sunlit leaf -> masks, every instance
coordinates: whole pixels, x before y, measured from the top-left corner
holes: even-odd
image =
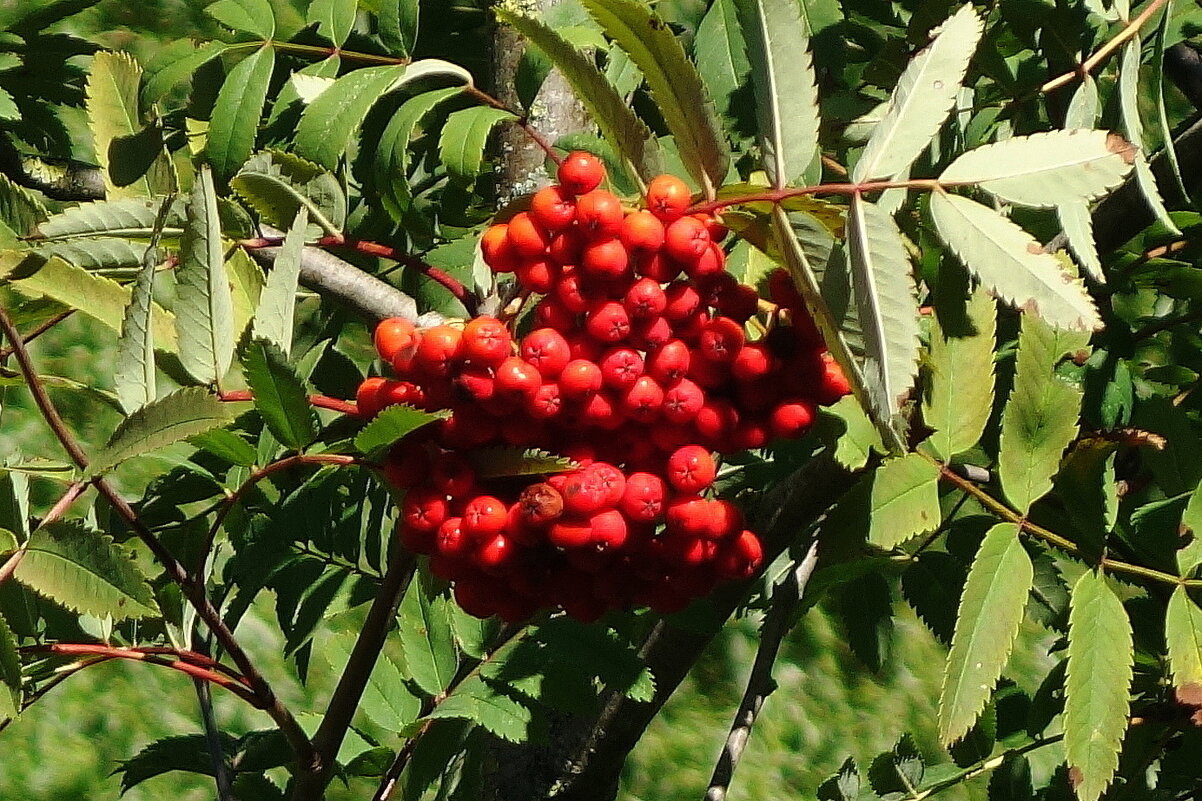
[[[286,358],[290,354],[293,332],[293,324],[301,261],[309,211],[303,205],[297,212],[292,225],[288,230],[279,254],[273,263],[254,315],[253,330],[255,336],[275,344]]]
[[[379,21],[379,34],[386,48],[396,56],[407,57],[411,56],[417,39],[420,7],[419,0],[382,0],[378,17]]]
[[[265,40],[271,39],[275,32],[275,22],[273,8],[268,0],[218,0],[205,7],[206,12],[222,24],[234,30],[253,34]]]
[[[254,395],[255,406],[274,435],[284,446],[300,450],[316,439],[318,423],[316,413],[310,405],[306,388],[293,367],[289,364],[283,351],[274,343],[259,339],[252,339],[241,349],[241,362],[244,376]]]
[[[447,600],[438,596],[430,597],[423,581],[415,577],[406,592],[399,610],[400,639],[405,658],[406,672],[422,691],[432,696],[442,693],[449,685],[458,663]]]
[[[158,131],[144,128],[140,118],[138,93],[142,71],[135,60],[126,53],[104,51],[94,55],[88,79],[88,116],[96,153],[105,179],[107,194],[110,198],[130,196],[149,196],[173,190],[175,182],[173,168],[166,155]]]
[[[502,121],[517,119],[511,112],[487,106],[477,106],[455,112],[448,117],[442,131],[439,144],[439,157],[452,177],[466,183],[474,181],[481,171],[488,137],[495,126]]]
[[[927,459],[919,454],[908,454],[901,457],[885,461],[873,472],[870,507],[869,542],[883,549],[890,549],[921,533],[934,530],[939,524],[941,517],[938,494],[939,468]]]
[[[203,388],[193,387],[180,389],[135,411],[119,425],[104,448],[97,452],[88,468],[89,475],[100,475],[128,459],[143,455],[229,422],[233,416],[228,405]]]
[[[1139,111],[1139,69],[1141,57],[1141,39],[1136,34],[1124,44],[1120,58],[1118,88],[1120,114],[1127,139],[1140,151],[1136,155],[1134,168],[1136,182],[1148,207],[1159,223],[1167,228],[1173,234],[1180,235],[1180,231],[1172,221],[1164,204],[1154,176],[1143,152],[1145,147],[1142,122]]]
[[[357,0],[311,0],[306,15],[306,23],[316,23],[318,33],[333,42],[336,47],[342,47],[354,27],[357,8]]]
[[[238,63],[231,71],[219,90],[210,120],[206,149],[206,156],[217,177],[224,179],[233,175],[252,153],[275,62],[275,51],[271,46],[265,45]]]
[[[931,329],[928,364],[930,375],[922,409],[924,423],[936,430],[928,441],[945,461],[972,447],[980,439],[990,415],[994,394],[994,375],[993,352],[995,346],[996,304],[986,291],[978,290],[972,293],[962,306],[944,309],[937,306]]]
[[[175,308],[180,360],[185,369],[200,383],[209,383],[223,378],[231,363],[235,344],[234,315],[230,285],[225,269],[220,226],[212,174],[207,168],[202,168],[192,189],[187,207],[188,219],[181,244],[180,263],[176,271],[177,297]]]
[[[1177,689],[1180,697],[1197,698],[1202,694],[1202,611],[1192,599],[1184,586],[1179,586],[1173,591],[1167,606],[1165,622],[1165,636],[1174,685]]]
[[[307,210],[310,222],[305,238],[317,238],[325,234],[338,235],[344,226],[347,210],[346,198],[338,178],[324,168],[291,154],[277,151],[263,151],[250,158],[231,181],[231,186],[265,221],[279,228],[286,228],[292,223],[301,207]]]
[[[355,446],[360,452],[370,454],[378,452],[394,443],[418,428],[449,416],[449,412],[425,412],[409,406],[398,405],[387,408],[362,430],[355,439]]]

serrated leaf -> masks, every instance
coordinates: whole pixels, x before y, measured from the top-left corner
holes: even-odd
[[[331,41],[337,47],[341,47],[349,36],[355,24],[357,8],[357,0],[311,0],[306,15],[306,23],[311,24],[316,23],[318,33]]]
[[[255,337],[272,343],[279,348],[284,358],[290,354],[293,332],[294,316],[301,261],[308,218],[308,209],[302,205],[298,210],[278,255],[273,263],[254,314],[253,331]]]
[[[469,614],[456,605],[451,605],[450,610],[452,626],[458,647],[464,654],[470,657],[483,660],[488,654],[489,648],[498,629],[495,623],[495,619],[481,619]]]
[[[887,451],[882,442],[879,433],[853,396],[845,396],[834,404],[822,410],[822,414],[829,414],[841,421],[844,430],[838,434],[835,443],[834,457],[838,463],[850,470],[858,470],[864,467],[874,451],[884,455]]]
[[[163,46],[147,64],[143,72],[140,98],[142,107],[147,109],[164,98],[178,83],[190,78],[204,65],[223,54],[230,47],[225,42],[208,41],[197,44],[189,39],[178,39]]]
[[[111,537],[87,530],[81,524],[57,522],[34,531],[27,542],[25,555],[13,575],[22,584],[40,594],[74,611],[99,617],[110,616],[116,620],[159,616],[159,610],[147,580],[131,559],[114,544]]]
[[[953,638],[958,600],[962,592],[966,576],[960,562],[948,553],[931,550],[927,550],[920,553],[901,576],[901,586],[904,598],[939,641],[949,648]]]
[[[37,226],[47,220],[48,213],[41,201],[30,191],[13,183],[7,176],[0,176],[0,221],[19,237],[31,236]]]
[[[275,62],[275,50],[269,45],[265,45],[235,65],[221,86],[210,119],[205,154],[217,177],[225,179],[233,175],[250,156],[254,149],[255,141]]]
[[[205,11],[220,23],[234,30],[253,34],[265,40],[269,40],[274,36],[275,30],[274,12],[268,0],[218,0],[206,7]]]
[[[1084,535],[1076,541],[1085,546],[1088,553],[1101,553],[1107,534],[1116,526],[1118,507],[1118,493],[1115,477],[1115,443],[1093,438],[1076,443],[1055,478],[1056,495],[1065,505],[1071,525]]]
[[[233,307],[235,339],[240,339],[250,323],[258,306],[266,278],[261,267],[244,248],[233,248],[229,253],[229,257],[225,263],[225,268],[230,284]]]
[[[427,716],[428,719],[461,719],[471,721],[481,726],[492,734],[509,742],[520,743],[528,739],[533,714],[530,708],[513,697],[503,692],[486,680],[478,676],[473,676],[465,681]]]
[[[943,124],[959,93],[965,73],[982,33],[982,22],[970,3],[956,11],[940,28],[933,42],[910,61],[900,78],[880,121],[875,127],[862,155],[852,171],[852,180],[857,183],[892,177],[909,167],[930,144]]]
[[[138,94],[142,71],[136,61],[126,53],[104,51],[94,55],[87,82],[87,111],[96,154],[104,177],[107,195],[111,198],[149,196],[174,191],[176,184],[174,168],[163,146],[160,131],[142,126],[139,110]]]
[[[139,267],[142,263],[146,248],[146,243],[115,237],[88,237],[54,241],[36,246],[37,252],[45,256],[57,256],[78,267],[91,271]]]
[[[417,39],[420,7],[419,0],[382,0],[378,18],[380,39],[392,55],[411,57]]]
[[[472,83],[471,75],[461,67],[439,59],[423,59],[407,65],[370,67],[353,71],[337,79],[333,85],[310,103],[303,112],[294,139],[297,151],[303,156],[331,169],[336,167],[371,108],[384,95],[420,78],[436,75],[448,77],[467,85]]]
[[[275,151],[263,151],[248,160],[229,184],[267,222],[279,228],[285,228],[293,222],[298,211],[303,207],[307,210],[311,224],[307,228],[306,238],[318,238],[324,234],[339,235],[346,220],[346,197],[336,176],[317,165],[291,154]]]
[[[94,476],[104,473],[127,459],[142,455],[227,423],[233,418],[228,406],[204,388],[191,387],[178,390],[137,410],[123,421],[113,433],[105,447],[96,454],[88,468],[88,474]]]
[[[1098,120],[1099,101],[1097,84],[1092,75],[1086,74],[1073,94],[1065,114],[1065,127],[1070,129],[1083,128],[1090,129],[1094,127]]]
[[[986,702],[1008,659],[1022,621],[1024,609],[1033,578],[1032,563],[1021,543],[1017,526],[1011,523],[999,523],[987,533],[975,557],[964,586],[941,690],[939,706],[939,730],[941,739],[946,745],[958,740],[969,731]]]
[[[408,175],[412,138],[424,119],[445,101],[462,94],[462,89],[458,87],[449,87],[419,94],[405,101],[393,116],[380,138],[377,148],[377,157],[374,161],[375,183],[385,207],[396,221],[400,222],[411,197]]]
[[[1065,682],[1064,741],[1071,782],[1080,801],[1095,801],[1108,786],[1119,764],[1119,749],[1128,722],[1129,698],[1134,650],[1130,622],[1121,602],[1108,585],[1103,575],[1088,570],[1073,587],[1069,620],[1067,677]]]
[[[364,690],[360,703],[360,710],[374,723],[386,731],[397,732],[420,717],[421,699],[412,693],[406,685],[404,676],[398,666],[383,652],[377,658]],[[341,632],[336,636],[325,639],[322,644],[321,651],[336,674],[340,674],[346,666],[358,632]]]
[[[1180,697],[1196,698],[1202,691],[1202,610],[1192,601],[1185,586],[1179,586],[1173,591],[1167,606],[1165,622],[1165,634],[1168,656],[1172,671],[1173,683]]]
[[[473,450],[470,455],[472,463],[481,478],[497,478],[551,474],[569,471],[576,468],[571,459],[537,449],[524,449],[520,447],[499,446]]]
[[[447,689],[458,664],[447,600],[440,596],[430,597],[423,581],[415,580],[410,583],[399,609],[400,639],[405,658],[406,672],[423,692],[434,697]]]
[[[1072,354],[1088,346],[1088,336],[1080,333],[1057,331],[1035,317],[1024,315],[1018,344],[1014,385],[1003,412],[998,461],[998,476],[1006,497],[1020,513],[1025,514],[1033,503],[1052,488],[1052,478],[1058,470],[1063,453],[1077,434],[1082,393],[1055,375],[1054,367],[1066,353]]]
[[[907,400],[916,374],[919,344],[918,297],[910,260],[900,231],[891,216],[857,195],[852,200],[847,222],[847,233],[854,291],[865,356],[864,373],[874,408],[883,419],[890,420]]]
[[[257,460],[257,454],[255,448],[237,433],[223,428],[215,428],[203,433],[187,438],[189,443],[235,465],[246,467],[253,466]]]
[[[885,462],[873,472],[870,508],[869,542],[883,549],[890,549],[921,533],[935,530],[941,519],[938,494],[939,468],[919,454],[908,454]]]
[[[1137,150],[1134,167],[1136,183],[1146,203],[1158,222],[1175,235],[1181,235],[1180,231],[1173,222],[1163,202],[1153,174],[1143,152],[1145,146],[1142,121],[1139,112],[1139,71],[1141,56],[1140,38],[1136,34],[1124,44],[1120,58],[1118,82],[1119,108],[1124,132],[1131,143]]]
[[[1094,237],[1093,230],[1092,216],[1088,207],[1084,202],[1076,202],[1057,206],[1057,215],[1069,246],[1077,261],[1093,280],[1101,284],[1106,283]]]
[[[922,409],[924,423],[936,430],[928,441],[945,462],[975,445],[983,433],[992,409],[995,379],[993,354],[996,328],[996,304],[986,291],[978,288],[965,302],[962,316],[951,309],[945,311],[938,305],[932,322],[928,362],[930,378]]]
[[[405,405],[395,405],[384,410],[355,437],[355,448],[366,454],[374,454],[393,444],[421,426],[449,417],[450,413],[446,411],[427,412]]]
[[[11,282],[10,286],[23,294],[45,297],[76,309],[115,331],[120,331],[125,310],[131,301],[131,291],[110,279],[90,273],[59,258],[50,258],[40,262],[41,257],[20,251],[9,251],[0,256],[0,280]],[[152,309],[152,326],[156,348],[162,351],[174,351],[176,347],[174,317],[154,303]]]
[[[975,274],[985,286],[1010,305],[1035,315],[1059,328],[1081,331],[1091,331],[1100,328],[1102,324],[1094,303],[1080,281],[1066,274],[1055,256],[1045,252],[1036,240],[1016,224],[984,205],[960,196],[936,192],[931,195],[930,210],[939,236],[969,270]]]
[[[229,369],[235,345],[234,316],[230,286],[224,264],[220,224],[212,175],[208,167],[202,167],[193,186],[187,207],[187,221],[180,247],[180,264],[176,271],[177,293],[175,309],[180,361],[186,371],[201,384],[220,381]]]
[[[512,26],[543,52],[568,81],[607,141],[645,181],[661,171],[658,146],[647,127],[634,112],[619,91],[606,79],[593,62],[548,25],[532,17],[515,14],[503,8],[494,10],[499,19]]]
[[[448,116],[439,139],[439,158],[453,179],[469,184],[475,181],[481,171],[488,138],[492,130],[499,122],[517,119],[511,112],[487,106],[477,106],[455,112]]]
[[[260,339],[252,339],[241,349],[241,362],[244,376],[254,395],[254,405],[279,443],[300,451],[317,437],[318,422],[316,414],[308,400],[308,394],[303,383],[280,348],[274,343]]]
[[[121,773],[121,792],[123,793],[148,780],[170,772],[180,771],[208,775],[213,774],[213,759],[209,752],[209,743],[206,735],[198,733],[167,737],[149,744],[129,760],[122,760],[115,773]],[[237,741],[229,735],[220,733],[222,753],[228,756],[237,750]]]
[[[151,325],[152,297],[154,274],[157,266],[156,259],[146,257],[132,288],[130,301],[123,318],[114,373],[115,390],[124,410],[129,413],[152,402],[157,395],[153,330]]]
[[[699,72],[720,113],[729,116],[731,112],[732,96],[743,84],[752,70],[747,54],[745,38],[736,15],[736,0],[714,0],[699,24],[693,45],[694,58]],[[634,69],[633,62],[620,51],[624,64]],[[618,87],[624,79],[611,77],[611,81]],[[630,86],[631,92],[638,85]],[[791,36],[793,32],[784,32]]]
[[[43,239],[49,240],[98,235],[119,236],[148,236],[153,229],[162,200],[162,196],[147,198],[131,198],[109,201],[96,201],[73,206],[41,223],[37,228],[37,234]],[[184,204],[179,201],[171,208],[164,231],[164,236],[179,236],[185,221]]]
[[[284,114],[292,109],[296,103],[308,104],[322,91],[333,83],[341,68],[342,60],[337,53],[292,73],[272,102],[272,107],[265,124],[270,127]],[[291,129],[286,133],[291,136]]]
[[[8,701],[0,701],[0,717],[10,717],[5,712],[9,706],[14,713],[19,712],[22,687],[22,673],[19,653],[17,649],[17,640],[5,617],[0,614],[0,680],[7,688]]]
[[[938,178],[941,183],[968,183],[975,184],[1006,202],[1041,208],[1084,203],[1100,198],[1119,185],[1129,172],[1136,155],[1136,149],[1119,135],[1104,131],[1076,129],[1051,131],[1015,137],[973,149],[956,158]]]
[[[688,59],[679,41],[666,22],[650,9],[635,0],[582,0],[583,5],[608,36],[626,53],[641,71],[667,127],[674,138],[685,167],[701,186],[712,190],[723,183],[727,170],[729,152],[711,103],[695,67]]]
[[[754,88],[764,166],[772,185],[778,188],[800,181],[817,153],[819,120],[817,91],[807,32],[797,0],[737,0],[736,4],[746,41]]]

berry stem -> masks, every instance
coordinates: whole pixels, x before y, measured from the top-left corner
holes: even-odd
[[[309,395],[309,403],[316,408],[322,408],[349,415],[355,415],[359,412],[354,402],[333,398],[318,394]],[[225,390],[218,393],[219,400],[226,402],[254,402],[254,396],[250,390]]]
[[[950,187],[967,185],[963,182],[953,182],[942,183],[934,179],[914,179],[902,181],[877,181],[858,183],[830,183],[799,187],[791,187],[722,198],[693,205],[685,212],[689,214],[718,212],[731,206],[757,202],[768,202],[777,204],[794,197],[810,195],[852,195],[898,188],[926,191],[938,191]]]

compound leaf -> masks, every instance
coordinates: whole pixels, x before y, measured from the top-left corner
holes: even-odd
[[[411,190],[408,178],[412,138],[424,119],[442,103],[463,93],[461,87],[450,87],[419,94],[405,101],[393,116],[380,138],[374,163],[376,189],[381,193],[381,200],[394,219],[400,222],[411,198]]]
[[[1153,174],[1144,154],[1143,126],[1139,111],[1139,71],[1141,56],[1141,45],[1139,36],[1134,36],[1123,46],[1119,67],[1118,86],[1120,115],[1126,137],[1137,150],[1134,166],[1136,183],[1150,210],[1159,222],[1175,235],[1181,233],[1172,220],[1163,202]]]
[[[444,719],[448,718],[469,720],[481,726],[492,734],[510,742],[519,743],[528,739],[533,713],[530,707],[489,681],[478,676],[473,676],[465,681],[445,700],[437,706],[427,717],[431,719]]]
[[[145,258],[133,285],[130,300],[123,317],[114,372],[115,391],[124,409],[129,413],[153,401],[157,396],[152,321],[152,295],[154,274],[157,266],[155,258]]]

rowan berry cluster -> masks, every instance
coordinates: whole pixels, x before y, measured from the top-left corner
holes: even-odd
[[[724,227],[709,214],[686,214],[692,195],[680,178],[662,175],[648,185],[645,210],[629,210],[603,188],[603,166],[592,154],[572,153],[562,162],[557,184],[535,193],[528,209],[488,229],[481,240],[484,259],[495,273],[513,273],[526,294],[539,295],[529,332],[516,339],[505,322],[478,316],[462,327],[440,325],[418,331],[404,319],[386,320],[375,331],[376,348],[399,378],[368,378],[358,390],[358,410],[369,417],[393,403],[451,411],[449,419],[417,431],[395,448],[385,468],[391,482],[405,490],[401,536],[406,547],[431,556],[431,570],[454,583],[455,600],[472,615],[524,619],[541,607],[557,607],[588,621],[611,609],[644,604],[661,611],[676,611],[723,580],[751,576],[763,560],[762,544],[733,502],[706,496],[716,478],[716,457],[805,434],[818,406],[847,394],[847,382],[828,355],[787,274],[772,275],[769,292],[776,305],[763,337],[749,342],[745,324],[759,312],[759,294],[725,272]],[[569,457],[577,466],[566,473],[483,480],[470,457],[497,444],[539,449]]]

